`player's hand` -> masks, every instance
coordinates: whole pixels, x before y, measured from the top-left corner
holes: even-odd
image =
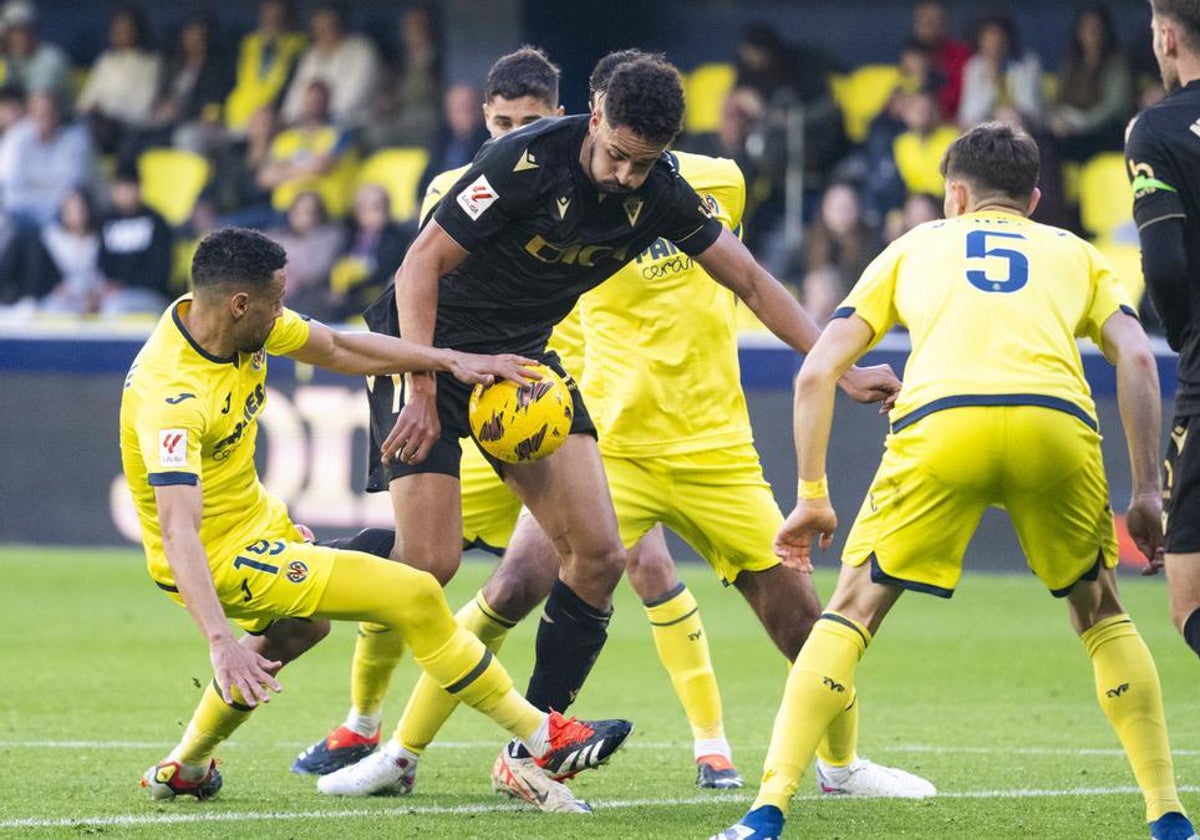
[[[273,676],[282,666],[281,662],[268,660],[230,638],[221,640],[210,646],[210,658],[217,684],[226,703],[243,702],[252,708],[260,702],[270,702],[270,691],[279,692],[283,689]],[[242,700],[235,698],[232,692],[233,687],[239,690]]]
[[[827,496],[816,499],[799,499],[795,508],[785,521],[774,541],[774,550],[783,563],[804,572],[811,572],[813,568],[811,557],[814,537],[818,537],[818,544],[823,549],[829,548],[837,523],[836,514]]]
[[[1164,564],[1164,557],[1162,519],[1162,498],[1159,492],[1133,494],[1126,515],[1127,529],[1139,551],[1147,558],[1148,564],[1142,571],[1142,575],[1154,575],[1160,572]]]
[[[529,384],[542,378],[540,373],[534,369],[539,363],[535,360],[513,354],[483,355],[453,351],[448,363],[450,371],[458,380],[470,385],[480,384],[491,385],[497,378],[509,380],[519,385]]]
[[[403,407],[392,430],[381,444],[381,459],[386,464],[396,459],[409,464],[420,463],[427,457],[440,435],[441,427],[436,404],[436,393],[433,384],[410,388]],[[415,375],[411,381],[415,384],[419,379]]]
[[[839,379],[839,384],[850,397],[861,403],[881,402],[880,413],[885,413],[893,407],[902,384],[889,364],[868,367],[852,367]]]

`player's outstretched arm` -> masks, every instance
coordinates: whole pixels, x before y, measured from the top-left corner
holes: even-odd
[[[793,425],[798,465],[798,498],[796,507],[788,517],[776,538],[775,549],[781,559],[804,570],[811,570],[812,541],[816,536],[822,549],[830,545],[837,517],[829,499],[826,477],[827,451],[834,410],[835,389],[840,378],[869,347],[874,335],[872,327],[858,315],[832,322],[807,356],[796,380]]]
[[[467,384],[489,384],[497,378],[505,378],[521,384],[540,377],[527,369],[536,361],[510,354],[495,356],[470,354],[442,348],[436,348],[381,334],[342,332],[314,322],[310,326],[307,344],[288,355],[298,361],[351,375],[385,375],[418,371],[446,371]]]
[[[236,701],[252,706],[270,700],[268,689],[278,692],[282,688],[271,674],[281,666],[238,644],[221,607],[199,533],[203,509],[202,486],[181,484],[155,487],[156,504],[165,554],[181,598],[207,640],[215,677],[226,703],[236,702],[231,688],[236,687],[242,695]]]
[[[1132,484],[1132,495],[1127,515],[1127,527],[1137,546],[1150,562],[1144,574],[1153,574],[1161,569],[1163,537],[1161,520],[1162,504],[1159,464],[1161,419],[1161,396],[1156,360],[1141,324],[1135,317],[1119,311],[1107,318],[1101,332],[1104,354],[1116,366],[1118,403],[1130,457]]]
[[[776,336],[798,351],[806,354],[812,349],[822,332],[796,299],[768,272],[762,267],[739,239],[726,229],[722,231],[717,241],[696,258],[703,268],[718,282],[732,290]],[[840,384],[851,397],[861,402],[885,401],[885,407],[889,407],[901,385],[890,366],[880,365],[867,368],[847,368]]]

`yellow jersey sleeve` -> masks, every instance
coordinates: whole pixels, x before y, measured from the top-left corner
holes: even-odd
[[[676,151],[675,158],[680,173],[706,203],[715,218],[741,238],[741,224],[745,208],[746,192],[744,176],[735,161],[725,158],[715,158]]]
[[[265,351],[273,355],[284,355],[301,348],[308,342],[310,327],[309,321],[302,317],[292,310],[285,308],[282,315],[277,320],[264,346]]]
[[[440,173],[429,184],[423,197],[419,215],[419,224],[423,225],[435,209],[443,197],[467,170],[469,165]]]
[[[147,394],[135,419],[135,431],[148,482],[151,487],[181,484],[196,485],[202,475],[202,438],[206,429],[206,424],[201,396],[186,390],[169,393],[168,389],[158,388],[155,393]]]
[[[868,323],[874,331],[873,345],[900,320],[895,304],[896,284],[902,253],[900,249],[894,244],[886,249],[869,264],[843,303],[835,312],[833,318],[857,315]]]
[[[1088,311],[1076,330],[1076,337],[1089,337],[1098,347],[1103,348],[1102,331],[1104,323],[1116,312],[1123,311],[1136,316],[1136,310],[1130,297],[1108,259],[1090,243],[1082,242],[1090,260],[1093,291],[1092,299]]]

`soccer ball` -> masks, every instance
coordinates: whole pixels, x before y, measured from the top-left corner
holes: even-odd
[[[573,403],[571,394],[563,378],[545,364],[534,368],[543,378],[521,386],[504,379],[489,385],[476,385],[469,400],[469,423],[472,434],[483,450],[496,459],[508,463],[516,463],[538,460],[551,454],[567,439],[573,418]]]

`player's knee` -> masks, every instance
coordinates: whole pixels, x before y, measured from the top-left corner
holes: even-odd
[[[626,571],[632,586],[642,601],[651,601],[659,598],[678,584],[678,577],[674,564],[669,556],[661,552],[642,550],[630,550],[626,563]]]
[[[548,577],[538,574],[532,569],[524,569],[502,564],[484,586],[483,591],[484,597],[489,607],[501,616],[512,621],[520,621],[532,611],[549,593],[557,574],[553,574]]]
[[[409,566],[432,575],[441,586],[445,586],[453,577],[457,571],[461,562],[461,544],[456,544],[453,548],[428,545],[406,545],[401,552],[403,556],[397,559]]]

